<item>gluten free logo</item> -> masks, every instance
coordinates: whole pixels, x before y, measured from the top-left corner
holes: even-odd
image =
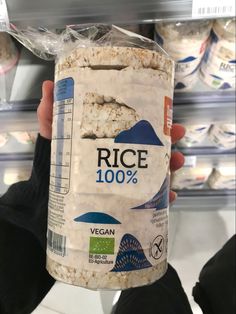
[[[162,235],[158,235],[153,241],[150,246],[150,256],[152,256],[155,260],[160,259],[163,254],[164,250],[165,243],[164,242],[164,237]]]

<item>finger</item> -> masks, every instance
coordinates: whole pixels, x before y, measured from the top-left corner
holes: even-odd
[[[169,201],[170,203],[174,202],[177,198],[177,193],[173,191],[170,191],[169,197]]]
[[[54,83],[51,81],[44,81],[42,88],[42,98],[38,108],[38,113],[39,119],[41,119],[45,121],[50,121],[52,120],[53,102],[53,93]]]
[[[43,108],[43,112],[44,110],[50,112],[47,114],[51,116],[50,113],[52,113],[53,103],[53,93],[54,83],[51,81],[44,81],[42,88],[42,99],[41,104]]]
[[[184,165],[185,159],[183,154],[179,152],[172,152],[171,156],[170,165],[170,169],[171,171],[175,171],[179,169]]]
[[[180,140],[180,139],[184,137],[185,133],[185,128],[180,124],[174,124],[172,125],[171,134],[172,144],[174,144]]]

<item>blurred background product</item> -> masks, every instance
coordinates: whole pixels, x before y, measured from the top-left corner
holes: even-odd
[[[189,21],[167,22],[158,22],[155,27],[155,38],[156,40],[176,62],[175,77],[175,89],[180,90],[189,89],[194,86],[198,79],[198,72],[200,63],[205,51],[210,33],[212,24],[212,21],[208,20],[204,20],[202,21]]]
[[[188,167],[183,167],[182,169],[178,170],[173,174],[172,183],[171,185],[174,190],[189,189],[198,189],[203,188],[204,184],[207,182],[208,178],[212,171],[212,168],[208,166],[204,166],[200,167],[196,167],[192,168]]]
[[[184,125],[184,126],[186,130],[185,136],[178,142],[178,146],[190,146],[190,147],[194,145],[199,144],[204,141],[204,140],[207,136],[207,134],[210,128],[210,125],[206,125],[205,124],[201,125]]]
[[[9,135],[6,133],[0,133],[0,148],[5,146],[9,138]]]
[[[28,144],[35,144],[36,138],[37,136],[38,135],[33,132],[12,132],[10,133],[19,143],[27,145]]]
[[[9,34],[0,31],[0,103],[9,99],[10,95],[11,89],[9,85],[11,85],[11,81],[14,74],[19,57],[19,53],[17,48],[13,40]]]
[[[209,135],[209,137],[213,144],[220,148],[227,149],[231,149],[235,148],[236,142],[236,137],[235,124],[214,124],[210,130]]]
[[[214,169],[208,180],[208,185],[209,183],[210,188],[215,189],[236,189],[235,166],[228,166],[226,167],[221,167]]]
[[[0,75],[5,73],[11,69],[17,63],[19,55],[18,51],[12,39],[9,34],[2,32],[0,32]]]
[[[215,20],[211,34],[211,39],[207,48],[201,67],[201,77],[203,81],[211,87],[217,89],[235,89],[236,60],[235,49],[236,21],[235,17],[230,19],[219,19]]]

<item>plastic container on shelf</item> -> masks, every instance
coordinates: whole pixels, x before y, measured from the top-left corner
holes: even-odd
[[[17,169],[8,169],[4,172],[3,183],[8,186],[9,186],[17,182],[22,181],[28,180],[30,176],[31,171],[29,170],[31,169],[19,169],[15,168]]]
[[[175,91],[183,91],[191,88],[196,82],[198,78],[198,72],[200,63],[205,51],[210,33],[212,22],[208,20],[204,20],[200,21],[192,21],[170,22],[158,22],[155,27],[155,39],[176,62],[175,73]]]
[[[235,164],[234,166],[233,164],[230,166],[220,167],[213,170],[213,171],[208,180],[208,184],[210,188],[215,189],[235,189],[236,187]]]
[[[6,33],[2,32],[0,32],[0,75],[4,75],[7,72],[12,69],[17,62],[19,57],[19,54],[17,49],[10,35]]]
[[[19,58],[19,54],[17,49],[10,35],[6,33],[2,32],[0,32],[0,106],[8,100],[9,100],[11,91],[11,86],[13,83],[16,67],[16,62],[17,64]]]
[[[235,148],[236,142],[236,135],[235,124],[214,124],[211,128],[209,132],[209,138],[214,145],[220,148],[225,149],[231,149]]]
[[[236,29],[236,21],[235,17],[230,19],[217,19],[213,25],[213,28],[211,36],[211,40],[204,56],[203,61],[201,67],[200,76],[203,81],[211,87],[217,89],[235,89],[236,73],[236,45],[235,41]]]
[[[5,146],[9,139],[9,134],[7,133],[0,133],[0,148]]]
[[[176,190],[185,189],[199,189],[203,188],[204,184],[207,182],[208,178],[212,171],[212,167],[209,165],[204,165],[206,166],[188,167],[184,167],[179,170],[176,171],[173,175],[171,185],[172,189]]]
[[[210,125],[203,124],[201,125],[184,125],[184,126],[186,130],[185,136],[177,143],[178,146],[183,147],[190,147],[200,143],[204,141],[210,128]]]
[[[19,143],[24,144],[24,145],[35,144],[36,138],[36,132],[10,132],[10,133]]]

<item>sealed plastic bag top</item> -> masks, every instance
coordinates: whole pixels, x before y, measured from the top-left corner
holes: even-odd
[[[80,26],[76,25],[66,27],[66,29],[62,31],[58,30],[52,31],[42,28],[39,29],[29,28],[25,30],[18,30],[13,27],[9,32],[21,42],[25,46],[40,58],[47,60],[52,60],[65,54],[73,49],[79,48],[98,47],[124,47],[141,48],[160,52],[167,56],[166,52],[155,42],[142,36],[123,29],[113,25],[107,25],[99,24],[97,25],[84,25]]]

